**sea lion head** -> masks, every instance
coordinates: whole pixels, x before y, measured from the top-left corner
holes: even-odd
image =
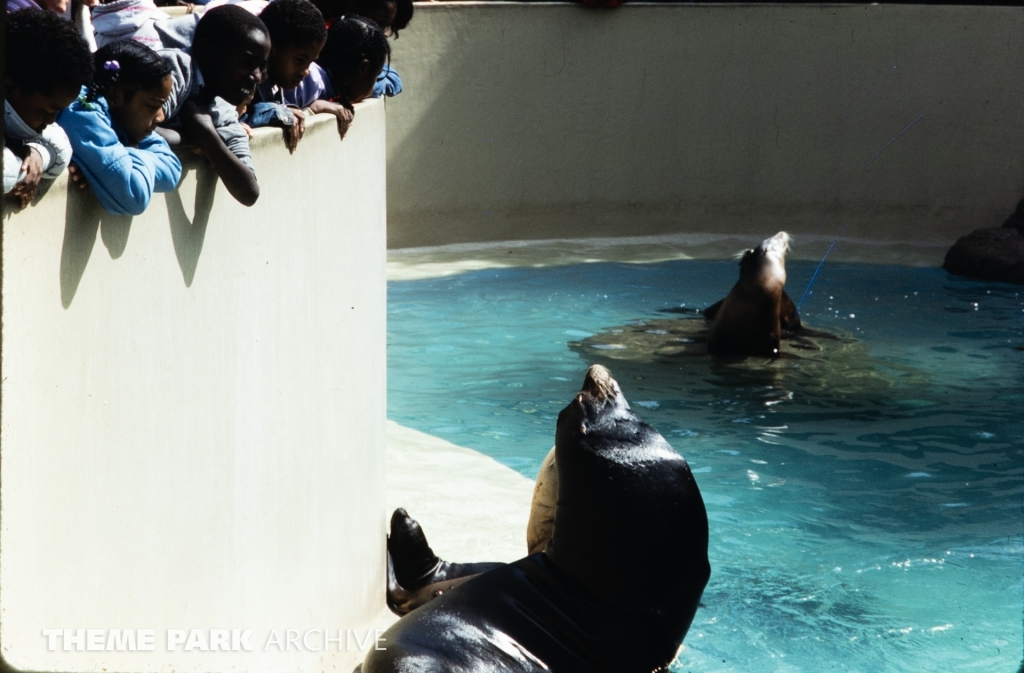
[[[788,251],[791,239],[787,232],[782,231],[764,241],[756,248],[747,250],[743,253],[740,263],[740,277],[741,281],[756,283],[761,287],[771,292],[781,292],[786,282],[785,256]]]
[[[601,365],[595,364],[588,369],[582,388],[570,403],[559,414],[556,432],[556,443],[567,441],[575,442],[606,429],[618,422],[635,419],[625,398],[617,382],[612,376],[608,369]]]

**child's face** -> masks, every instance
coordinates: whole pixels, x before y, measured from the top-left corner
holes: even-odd
[[[173,82],[171,75],[167,75],[159,86],[150,89],[138,90],[128,95],[117,89],[108,100],[112,117],[125,132],[131,145],[137,145],[155,129],[164,119],[162,108],[170,94]]]
[[[262,80],[262,71],[267,62],[271,47],[269,37],[261,31],[254,31],[232,48],[223,49],[219,46],[209,45],[197,45],[197,54],[209,95],[221,97],[233,106],[237,106],[250,97]]]
[[[41,132],[46,126],[55,122],[57,115],[77,98],[80,92],[79,87],[59,87],[48,93],[36,92],[26,92],[14,86],[10,79],[7,79],[7,98],[18,114],[27,125],[37,132]]]
[[[373,90],[377,77],[383,68],[383,62],[375,66],[366,59],[364,59],[357,68],[353,69],[351,76],[346,80],[346,92],[350,103],[357,103],[369,97]]]
[[[268,81],[287,91],[296,88],[308,74],[310,65],[318,56],[325,43],[321,42],[313,45],[280,47],[272,47],[268,62]]]

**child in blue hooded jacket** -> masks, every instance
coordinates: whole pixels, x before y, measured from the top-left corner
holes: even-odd
[[[102,206],[110,212],[125,215],[139,215],[146,209],[154,192],[168,192],[176,187],[181,176],[180,161],[163,138],[153,131],[164,118],[162,108],[170,93],[172,82],[170,65],[154,51],[140,42],[126,39],[107,44],[94,54],[95,80],[71,106],[60,114],[57,121],[66,132],[72,144],[72,175],[77,182],[86,181]]]

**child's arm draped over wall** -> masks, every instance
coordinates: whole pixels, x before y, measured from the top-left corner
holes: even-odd
[[[221,100],[203,106],[197,99],[187,100],[179,114],[182,127],[190,141],[208,158],[229,192],[237,200],[245,206],[252,206],[259,197],[259,187],[252,164],[252,158],[247,135],[239,122],[235,109]]]
[[[246,206],[253,205],[260,195],[246,133],[238,118],[236,106],[250,98],[260,83],[270,50],[268,31],[258,17],[236,5],[223,5],[207,11],[197,26],[191,52],[170,49],[159,52],[170,63],[173,86],[164,108],[167,124],[182,135],[160,133],[173,144],[179,140],[193,144],[210,160],[231,195]]]

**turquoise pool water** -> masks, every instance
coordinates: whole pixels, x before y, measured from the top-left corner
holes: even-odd
[[[695,471],[710,516],[712,578],[674,671],[1017,671],[1022,661],[1024,583],[1024,287],[971,282],[931,269],[826,263],[801,311],[806,324],[857,339],[799,361],[713,365],[704,358],[682,357],[627,361],[605,359],[635,410],[684,454]],[[672,318],[657,310],[678,305],[703,307],[724,296],[738,274],[735,262],[682,261],[647,265],[607,264],[479,271],[446,278],[389,283],[389,416],[395,421],[486,453],[532,479],[553,441],[555,417],[579,386],[594,355],[577,344],[593,335],[639,322]],[[816,265],[790,262],[788,290],[797,301]]]

